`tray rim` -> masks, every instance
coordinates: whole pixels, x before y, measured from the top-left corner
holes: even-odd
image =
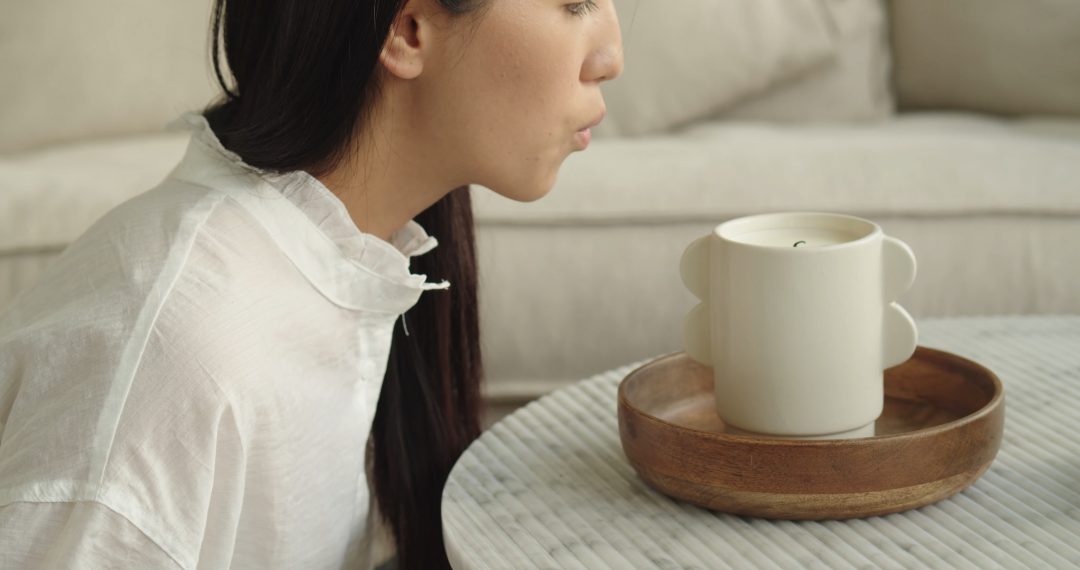
[[[990,379],[994,390],[993,396],[986,404],[977,410],[954,420],[926,428],[905,432],[856,438],[834,439],[803,439],[778,436],[760,436],[730,433],[721,433],[696,429],[667,421],[630,404],[626,394],[626,387],[631,377],[648,367],[656,365],[665,360],[682,356],[694,360],[682,350],[658,356],[635,368],[620,380],[618,388],[618,407],[624,407],[647,419],[698,437],[758,445],[777,446],[797,446],[820,447],[874,445],[881,441],[930,437],[943,432],[956,430],[967,424],[973,423],[994,412],[1004,401],[1004,386],[997,374],[982,364],[960,355],[944,350],[922,345],[917,345],[914,353],[908,360],[886,370],[904,365],[919,354],[941,354],[960,360],[966,365],[976,367]]]

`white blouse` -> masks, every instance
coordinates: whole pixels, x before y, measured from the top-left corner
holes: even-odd
[[[67,248],[32,289],[26,290],[0,318],[0,568],[370,568],[375,507],[367,479],[367,442],[385,371],[395,320],[417,302],[423,290],[448,288],[409,271],[409,258],[430,251],[438,242],[412,219],[386,241],[357,229],[341,201],[316,179],[301,170],[279,175],[253,168],[222,146],[201,114],[185,113],[181,120],[194,130],[184,158],[158,186],[114,208]]]

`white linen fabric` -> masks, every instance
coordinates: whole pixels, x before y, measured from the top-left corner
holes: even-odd
[[[182,116],[194,131],[183,159],[160,184],[111,210],[60,254],[35,287],[24,291],[0,318],[0,564],[4,568],[90,568],[315,568],[370,567],[374,507],[366,472],[367,444],[389,352],[394,322],[428,290],[450,287],[409,271],[409,258],[432,250],[438,242],[412,219],[386,241],[357,229],[340,199],[304,171],[276,174],[253,168],[222,146],[202,116],[187,112]]]

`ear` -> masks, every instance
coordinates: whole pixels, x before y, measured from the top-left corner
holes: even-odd
[[[380,61],[389,73],[403,79],[412,79],[420,75],[423,69],[423,60],[431,23],[426,14],[420,10],[422,2],[415,0],[406,0],[394,21],[379,57]]]

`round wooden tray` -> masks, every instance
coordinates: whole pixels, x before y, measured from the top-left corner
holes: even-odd
[[[710,509],[755,517],[790,519],[837,519],[882,515],[923,506],[951,496],[974,482],[992,463],[1001,442],[1004,418],[1004,394],[1001,382],[989,369],[957,355],[920,346],[908,361],[885,371],[885,409],[875,425],[875,436],[855,439],[801,440],[727,432],[714,407],[712,368],[701,365],[682,352],[659,357],[634,370],[619,384],[618,415],[621,443],[627,457],[643,481],[662,493]]]

